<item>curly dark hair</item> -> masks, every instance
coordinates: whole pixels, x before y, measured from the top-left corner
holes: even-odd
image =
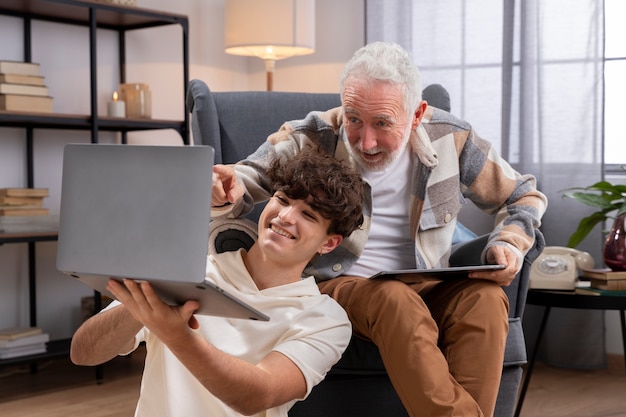
[[[304,200],[311,196],[310,206],[325,218],[331,221],[327,233],[340,235],[346,237],[362,225],[363,221],[362,207],[364,195],[364,189],[362,177],[355,169],[331,156],[324,154],[321,149],[309,147],[304,149],[292,157],[274,160],[267,172],[273,192],[280,191],[291,199]]]

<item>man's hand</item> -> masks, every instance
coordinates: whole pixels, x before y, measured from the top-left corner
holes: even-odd
[[[230,166],[218,164],[213,167],[212,201],[212,207],[219,207],[230,203],[234,203],[244,196],[244,189],[238,181],[236,175],[234,168]]]
[[[199,303],[195,301],[187,301],[183,306],[171,306],[163,302],[154,291],[150,284],[145,282],[138,283],[130,279],[125,279],[123,283],[113,280],[108,281],[107,289],[121,302],[134,318],[145,326],[167,345],[169,340],[176,340],[178,336],[185,333],[190,329],[197,329],[200,325],[193,314],[199,307]]]
[[[517,265],[518,259],[515,253],[506,247],[504,246],[497,245],[490,248],[487,253],[487,264],[495,264],[506,265],[505,269],[490,271],[475,271],[469,273],[469,278],[482,279],[493,281],[502,286],[509,286],[517,274]]]

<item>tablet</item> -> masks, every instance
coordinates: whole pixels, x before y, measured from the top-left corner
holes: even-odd
[[[467,278],[468,273],[474,271],[491,271],[505,269],[505,265],[491,265],[479,265],[441,268],[425,269],[416,269],[398,270],[382,271],[370,277],[372,279],[395,279],[404,276],[409,276],[433,278],[444,280],[444,279],[461,278]]]

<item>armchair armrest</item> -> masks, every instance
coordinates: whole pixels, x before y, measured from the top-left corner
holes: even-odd
[[[479,265],[482,263],[481,259],[481,255],[488,241],[489,235],[486,234],[470,240],[453,245],[449,261],[450,266],[456,266]]]
[[[210,225],[209,244],[209,253],[213,254],[231,251],[235,251],[241,248],[248,250],[253,245],[257,238],[257,224],[248,219],[242,218],[235,219],[229,218],[221,218],[212,221]]]
[[[510,317],[522,317],[526,302],[526,296],[529,284],[529,278],[531,266],[534,261],[542,251],[545,246],[545,239],[541,231],[537,229],[535,231],[535,242],[525,256],[522,267],[515,279],[508,287],[504,287],[505,292],[509,298],[510,302]],[[483,235],[471,240],[453,246],[449,262],[451,266],[477,265],[481,264],[481,254],[488,241],[489,235]]]

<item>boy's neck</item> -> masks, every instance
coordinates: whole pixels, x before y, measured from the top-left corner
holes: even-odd
[[[267,257],[255,243],[248,252],[243,252],[243,259],[245,266],[256,285],[259,290],[288,284],[300,281],[303,270],[306,265],[290,264],[286,262],[278,262]]]

